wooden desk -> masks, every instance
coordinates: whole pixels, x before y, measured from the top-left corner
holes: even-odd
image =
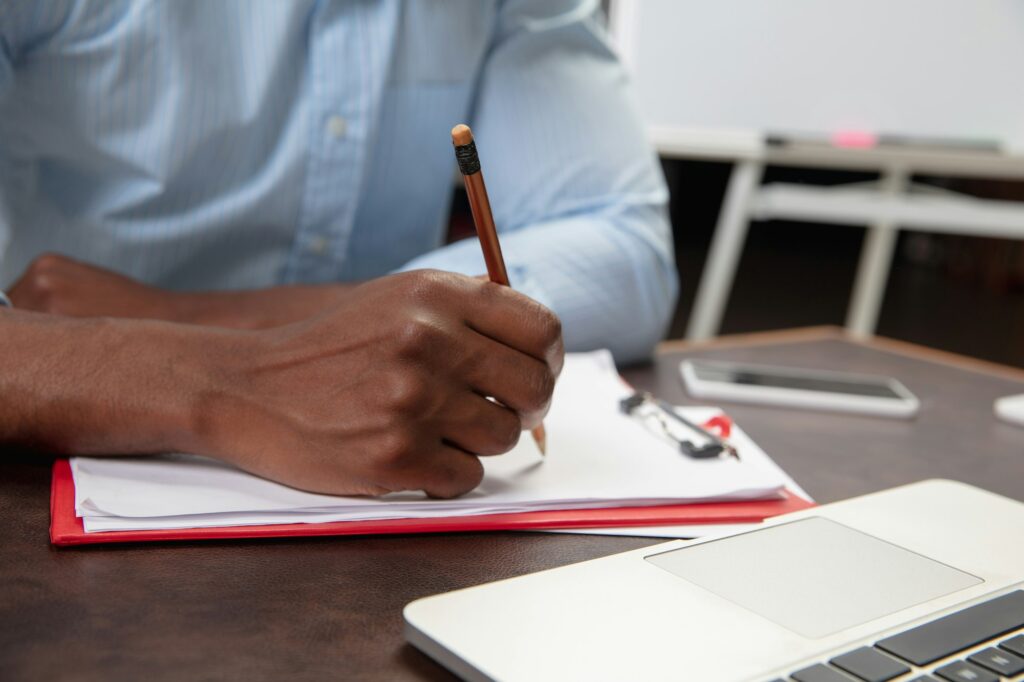
[[[71,680],[374,679],[399,680],[451,679],[445,671],[402,641],[402,605],[418,597],[652,544],[654,539],[516,533],[168,544],[53,550],[47,541],[49,464],[10,454],[0,466],[0,679]],[[930,477],[955,478],[1024,500],[1024,430],[994,420],[991,403],[998,396],[1024,392],[1024,373],[893,342],[851,343],[834,330],[817,329],[731,338],[697,347],[671,343],[662,346],[656,365],[624,372],[633,383],[672,401],[688,403],[677,374],[678,361],[683,355],[843,369],[897,375],[923,400],[922,413],[912,422],[731,405],[729,411],[818,501],[825,502]]]

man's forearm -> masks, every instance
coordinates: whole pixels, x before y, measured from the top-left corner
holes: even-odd
[[[262,329],[295,322],[312,317],[340,299],[353,284],[329,284],[325,285],[300,285],[282,286],[259,290],[219,292],[173,293],[173,315],[171,319],[188,323],[240,329]]]
[[[212,389],[211,370],[222,347],[227,332],[158,322],[105,319],[78,320],[14,310],[1,310],[0,332],[5,342],[0,363],[0,442],[63,454],[137,454],[181,450],[199,451],[202,416],[198,408]]]

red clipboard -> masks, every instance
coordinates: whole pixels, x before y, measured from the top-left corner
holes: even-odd
[[[52,469],[50,538],[53,545],[60,546],[157,541],[180,541],[387,534],[429,533],[588,528],[660,525],[757,523],[768,517],[808,508],[815,505],[787,491],[782,499],[638,507],[631,507],[497,514],[424,519],[399,519],[341,522],[261,525],[203,528],[85,533],[81,518],[76,517],[74,483],[69,462],[65,459],[57,459]]]

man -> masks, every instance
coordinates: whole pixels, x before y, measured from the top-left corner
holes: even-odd
[[[660,336],[673,306],[676,285],[661,176],[625,94],[625,78],[597,27],[596,1],[225,1],[5,0],[0,5],[0,277],[15,307],[1,311],[0,440],[70,454],[131,454],[186,451],[213,456],[289,485],[328,493],[373,494],[413,488],[448,497],[473,489],[483,475],[479,457],[505,452],[546,413],[564,345],[576,350],[609,346],[623,360],[642,357]],[[468,276],[485,272],[474,240],[443,246],[454,167],[448,130],[464,120],[474,127],[515,292]]]

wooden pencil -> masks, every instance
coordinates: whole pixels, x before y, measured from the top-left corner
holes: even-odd
[[[466,124],[459,124],[452,129],[451,135],[457,161],[463,177],[475,227],[483,252],[489,278],[493,282],[506,286],[510,285],[486,189],[475,144],[471,129]],[[531,432],[542,455],[546,455],[546,432],[542,423]]]

